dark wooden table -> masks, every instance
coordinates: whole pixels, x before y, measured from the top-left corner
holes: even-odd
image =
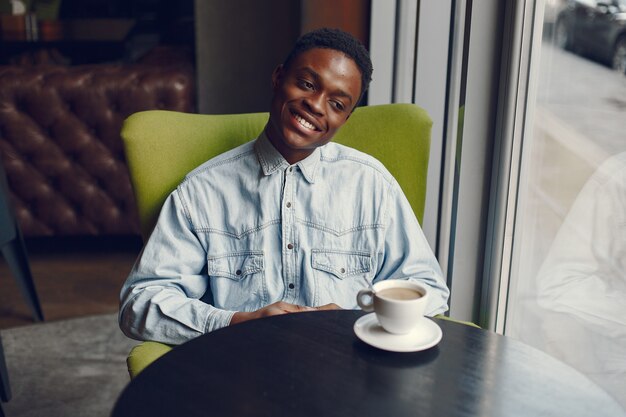
[[[112,417],[169,416],[373,416],[377,417],[428,416],[443,417],[466,416],[553,416],[576,417],[625,416],[624,411],[612,398],[579,372],[542,352],[520,342],[488,331],[437,319],[444,336],[437,346],[421,352],[393,353],[374,348],[360,341],[353,332],[353,323],[364,313],[360,311],[326,311],[284,315],[240,324],[202,336],[176,348],[146,369],[126,387],[115,405]]]

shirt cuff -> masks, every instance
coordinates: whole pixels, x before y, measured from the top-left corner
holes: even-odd
[[[211,332],[229,325],[233,315],[237,312],[234,311],[222,310],[221,309],[213,308],[208,317],[205,327],[205,333]]]

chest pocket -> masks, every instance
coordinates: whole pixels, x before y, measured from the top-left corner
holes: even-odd
[[[239,252],[212,257],[207,257],[207,270],[209,275],[217,277],[222,277],[237,281],[244,280],[247,276],[264,271],[264,259],[263,252],[259,251],[247,251],[245,252]]]
[[[215,307],[228,310],[247,311],[260,308],[268,302],[268,293],[264,273],[264,256],[262,251],[243,251],[207,257],[207,272],[211,279],[210,283]]]
[[[371,269],[371,256],[368,252],[312,249],[312,267],[317,270],[327,272],[340,279],[343,279],[355,275],[369,273]]]

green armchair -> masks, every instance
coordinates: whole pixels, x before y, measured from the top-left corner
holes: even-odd
[[[257,137],[268,120],[268,113],[229,115],[210,115],[190,114],[167,111],[145,111],[130,116],[124,123],[121,134],[137,203],[143,237],[147,238],[155,223],[161,207],[166,198],[183,179],[186,174],[204,161]],[[419,221],[423,218],[432,121],[426,112],[418,106],[410,104],[392,104],[357,108],[350,120],[335,136],[334,141],[357,149],[378,158],[399,182]],[[132,378],[153,361],[170,350],[170,346],[155,342],[144,342],[132,348],[127,361],[129,373]]]

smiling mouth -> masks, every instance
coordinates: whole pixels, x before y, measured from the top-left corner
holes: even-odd
[[[292,112],[291,112],[293,116],[298,122],[301,126],[309,130],[314,131],[320,131],[320,129],[316,128],[313,124],[304,119],[303,117],[296,113]]]

